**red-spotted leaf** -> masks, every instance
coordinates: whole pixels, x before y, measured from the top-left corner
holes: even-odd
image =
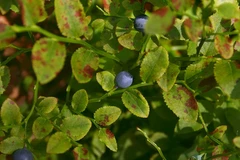
[[[38,117],[34,122],[32,128],[32,130],[34,135],[37,139],[41,139],[48,135],[48,134],[52,132],[53,128],[53,125],[46,119],[42,117]]]
[[[233,48],[234,43],[228,36],[220,35],[216,35],[215,38],[214,42],[215,46],[215,47],[218,52],[223,58],[228,59],[232,57],[234,51]]]
[[[217,82],[222,89],[226,94],[230,96],[233,91],[238,85],[237,86],[239,79],[240,81],[240,69],[237,65],[230,61],[226,60],[219,60],[221,61],[217,61],[216,65],[215,63],[214,74],[215,78]]]
[[[41,112],[43,114],[47,114],[54,110],[55,107],[57,107],[58,99],[54,97],[47,97],[43,99],[42,99],[39,104],[38,106],[39,112]]]
[[[212,152],[212,156],[219,155],[226,153],[227,151],[222,145],[219,145],[215,146]],[[228,160],[230,156],[228,155],[223,156],[225,155],[221,156],[221,159],[224,160]]]
[[[167,91],[171,89],[175,83],[178,75],[180,72],[179,66],[175,65],[177,64],[170,63],[168,67],[166,72],[157,80],[158,85],[165,91]]]
[[[83,112],[86,108],[88,103],[88,95],[86,91],[87,90],[82,89],[80,90],[79,90],[76,92],[74,94],[72,98],[72,102],[71,103],[73,108],[75,112],[79,113]]]
[[[121,115],[121,111],[118,107],[112,106],[106,106],[102,107],[96,110],[94,114],[94,118],[96,122],[102,126],[108,126],[115,122],[119,117]]]
[[[37,78],[41,84],[45,84],[49,82],[55,78],[62,69],[64,65],[66,54],[66,50],[65,45],[59,42],[46,38],[42,38],[35,43],[32,50],[32,58],[33,68]]]
[[[167,105],[169,109],[171,109],[175,114],[177,116],[182,119],[189,121],[196,121],[198,116],[198,107],[196,99],[194,97],[193,93],[186,88],[180,85],[175,84],[170,91],[166,92],[163,93],[164,98]]]
[[[89,160],[90,156],[89,158],[89,152],[87,148],[86,150],[86,148],[82,146],[79,146],[73,149],[74,160]]]
[[[21,123],[23,117],[21,113],[19,108],[15,102],[8,98],[8,99],[5,100],[2,105],[1,110],[1,118],[4,125],[17,125]]]
[[[118,39],[118,42],[124,47],[131,50],[135,50],[139,51],[142,47],[143,43],[144,38],[143,40],[143,35],[139,32],[135,31],[131,31],[131,32],[121,35]]]
[[[197,20],[188,18],[189,19],[187,19],[183,22],[183,26],[187,35],[189,38],[191,40],[195,42],[197,42],[200,37],[202,33],[203,25],[201,20]]]
[[[55,12],[58,26],[61,32],[64,36],[77,38],[84,34],[88,29],[88,24],[90,21],[90,17],[86,17],[83,6],[79,0],[56,0],[54,4],[55,6]]]
[[[112,1],[110,0],[102,0],[104,10],[108,13],[109,13],[109,11],[110,5]]]
[[[8,67],[6,66],[1,66],[0,69],[0,95],[3,94],[3,93],[7,87],[10,80],[10,72]]]
[[[233,141],[234,145],[239,148],[240,148],[240,136],[238,136],[234,138]]]
[[[67,135],[61,132],[56,132],[55,134],[51,135],[51,136],[48,141],[46,151],[48,152],[46,153],[55,154],[60,154],[65,152],[69,149],[70,149],[72,145],[69,138],[68,139]]]
[[[211,135],[218,139],[221,139],[225,133],[227,129],[227,125],[220,125],[222,126],[218,126],[214,131],[210,133]]]
[[[9,45],[11,42],[16,36],[14,32],[9,25],[1,23],[0,24],[0,49],[2,49]]]
[[[79,140],[83,138],[89,131],[92,125],[91,121],[87,118],[83,116],[79,115],[73,115],[64,119],[61,125],[61,130],[64,132],[74,140],[78,141]]]
[[[158,34],[165,34],[171,29],[174,24],[175,20],[175,14],[169,7],[165,6],[153,12],[154,13],[150,15],[147,22],[146,21],[145,31],[146,33],[151,35]]]
[[[47,15],[47,14],[44,7],[44,1],[40,0],[21,0],[22,16],[24,25],[29,26],[33,25],[46,19]]]
[[[149,52],[144,58],[141,65],[140,71],[140,75],[142,79],[142,81],[147,82],[152,82],[157,80],[165,73],[167,69],[169,64],[168,53],[163,47],[158,47],[158,48],[154,50]]]
[[[109,149],[115,152],[117,151],[117,143],[114,135],[109,129],[105,128],[101,128],[99,131],[99,132],[98,136],[100,141],[104,143]]]
[[[99,57],[92,51],[88,49],[83,48],[79,48],[78,50],[73,53],[71,60],[71,64],[73,73],[76,79],[79,83],[86,83],[90,81],[93,76],[94,72],[98,69],[99,59]]]
[[[107,71],[101,71],[103,72],[98,72],[96,75],[97,82],[102,86],[103,90],[108,91],[110,91],[115,85],[115,81],[114,83],[115,78],[113,74],[111,72]]]
[[[4,154],[11,154],[16,150],[24,147],[24,141],[18,137],[13,136],[8,138],[7,138],[1,141],[0,144],[0,152]]]
[[[150,108],[147,101],[143,95],[142,96],[141,92],[135,89],[128,89],[130,90],[126,90],[122,95],[122,101],[126,108],[132,113],[137,116],[142,118],[146,118],[148,117]]]

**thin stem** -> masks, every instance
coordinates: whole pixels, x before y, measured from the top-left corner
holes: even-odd
[[[152,36],[146,35],[144,41],[143,45],[140,52],[137,60],[134,64],[130,69],[131,70],[135,68],[140,65],[142,57],[145,55],[145,51],[147,44],[151,37]]]
[[[8,63],[12,60],[14,59],[19,55],[23,53],[29,52],[32,50],[30,49],[24,49],[20,50],[15,53],[11,56],[10,56],[0,65],[4,66],[2,65],[7,65],[7,63]],[[14,46],[13,48],[15,48]]]
[[[66,89],[66,93],[67,91],[66,96],[66,103],[68,103],[70,99],[70,98],[71,84],[74,78],[73,74],[72,74],[68,85]]]
[[[45,30],[40,27],[35,25],[36,26],[26,26],[26,27],[14,25],[10,27],[12,28],[12,30],[19,33],[22,32],[29,32],[29,31],[33,32],[37,32],[42,34],[48,37],[50,37],[59,41],[69,43],[79,44],[87,48],[95,51],[95,53],[108,58],[111,59],[115,60],[115,61],[120,63],[120,61],[117,57],[106,52],[98,49],[93,46],[85,41],[82,40],[78,38],[79,39],[72,39],[59,36],[51,33]]]
[[[188,86],[186,82],[183,80],[177,80],[176,83],[182,84],[189,90],[193,93],[195,93],[195,90],[194,90]]]
[[[204,120],[200,111],[201,110],[198,110],[199,116],[199,118],[207,135],[212,141],[219,145],[231,150],[236,150],[234,149],[233,148],[228,146],[221,141],[210,134],[209,133],[207,126]]]
[[[25,137],[27,134],[27,128],[28,122],[32,115],[35,109],[37,101],[38,95],[39,86],[39,82],[37,81],[34,87],[34,95],[33,104],[29,114],[28,115],[25,119],[24,121],[25,125]]]
[[[215,155],[211,156],[206,159],[207,160],[217,159],[218,157],[222,157],[236,154],[239,154],[239,151],[234,151],[232,152],[231,152],[220,154]]]
[[[126,89],[122,89],[116,90],[118,88],[115,88],[112,90],[106,93],[102,96],[99,98],[94,98],[89,100],[89,103],[92,103],[99,102],[104,99],[113,95],[119,94],[124,92],[125,91],[129,89],[133,89],[137,88],[142,87],[153,85],[153,83],[139,83],[141,84],[137,84],[130,87]]]
[[[150,144],[156,149],[157,149],[157,150],[159,154],[162,158],[163,160],[167,160],[166,159],[160,147],[156,145],[157,144],[150,140],[150,139],[144,131],[143,131],[139,128],[136,129],[141,132],[145,137]]]

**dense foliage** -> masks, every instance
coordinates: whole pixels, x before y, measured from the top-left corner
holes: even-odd
[[[239,2],[235,0],[135,0],[35,0],[0,0],[0,106],[0,159],[7,159],[19,150],[26,150],[32,152],[34,159],[49,160],[63,159],[88,160],[144,160],[148,159],[155,160],[161,159],[176,160],[195,159],[236,160],[240,159],[240,138],[239,134],[240,110],[240,17]],[[117,78],[117,73],[125,73]]]

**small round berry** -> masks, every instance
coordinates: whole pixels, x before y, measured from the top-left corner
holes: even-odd
[[[34,159],[32,154],[28,149],[24,148],[21,149],[17,150],[16,150],[13,155],[13,160],[33,160]]]
[[[134,23],[134,27],[137,31],[144,32],[146,22],[147,22],[148,17],[147,16],[143,14],[144,15],[140,15],[136,17],[135,18]]]
[[[117,80],[115,80],[118,87],[122,88],[126,88],[130,86],[131,86],[131,85],[133,81],[133,77],[129,72],[125,71],[121,71],[121,72],[117,74],[116,79]]]

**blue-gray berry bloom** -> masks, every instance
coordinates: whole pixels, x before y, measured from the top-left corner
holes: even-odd
[[[134,27],[137,31],[144,32],[146,22],[147,22],[148,17],[145,15],[140,15],[136,17],[134,21]]]
[[[22,149],[20,149],[14,152],[13,156],[13,160],[33,160],[34,159],[32,154],[28,149],[24,148]]]
[[[129,72],[125,71],[120,71],[122,72],[118,73],[115,80],[118,87],[122,88],[126,88],[130,86],[131,86],[131,85],[133,81],[133,77]]]

